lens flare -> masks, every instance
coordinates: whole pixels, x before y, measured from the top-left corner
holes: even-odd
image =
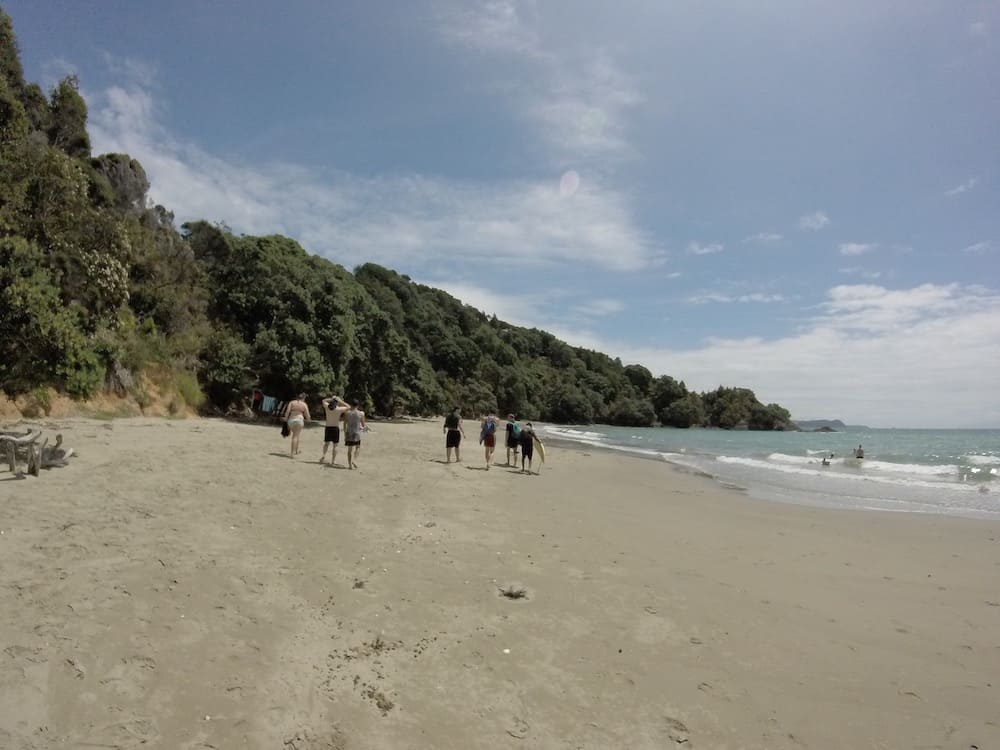
[[[580,178],[578,173],[573,170],[569,170],[561,176],[559,187],[560,195],[564,197],[570,197],[578,190],[580,183]]]

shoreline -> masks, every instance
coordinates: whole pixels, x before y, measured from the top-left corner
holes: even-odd
[[[617,455],[661,460],[677,470],[711,478],[719,487],[773,502],[822,508],[970,518],[990,522],[1000,522],[1000,506],[991,501],[990,472],[983,474],[983,482],[966,482],[964,473],[960,482],[944,480],[929,482],[923,479],[923,472],[937,468],[933,463],[898,464],[871,459],[870,472],[861,470],[861,464],[851,459],[840,459],[844,469],[837,464],[820,469],[803,464],[797,450],[815,454],[823,450],[800,445],[762,444],[755,447],[763,453],[748,452],[738,444],[732,448],[695,439],[689,447],[678,449],[655,443],[656,437],[631,435],[632,441],[614,442],[616,435],[597,432],[585,438],[586,433],[550,424],[550,438],[569,448],[604,450]],[[968,476],[978,474],[981,463],[973,463]],[[579,438],[563,436],[565,432],[579,434]],[[941,466],[956,472],[960,469],[956,466]]]
[[[23,481],[0,479],[0,547],[7,581],[0,591],[0,745],[44,750],[83,745],[328,749],[552,747],[833,748],[998,745],[1000,729],[994,722],[1000,669],[997,529],[979,520],[822,509],[755,499],[661,462],[624,461],[621,454],[563,448],[547,441],[549,460],[537,477],[503,467],[482,471],[482,449],[470,437],[461,464],[446,465],[439,423],[380,424],[364,440],[357,472],[318,466],[322,430],[303,432],[303,456],[292,462],[279,435],[222,420],[137,420],[45,420],[80,454],[66,466]],[[526,590],[521,600],[504,597],[506,589]]]

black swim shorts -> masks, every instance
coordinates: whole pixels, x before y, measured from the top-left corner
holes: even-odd
[[[458,448],[461,441],[461,432],[458,430],[448,430],[446,437],[446,448]]]
[[[339,444],[340,440],[340,430],[339,426],[330,426],[328,425],[325,427],[324,442],[329,443]]]

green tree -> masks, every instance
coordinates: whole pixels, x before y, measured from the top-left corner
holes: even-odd
[[[104,378],[97,355],[90,349],[79,327],[76,310],[60,303],[58,286],[44,263],[44,255],[36,245],[22,238],[0,237],[0,332],[0,388],[10,393],[18,393],[40,385],[57,385],[76,397],[89,396]]]
[[[651,402],[644,398],[621,398],[611,405],[607,416],[608,422],[615,425],[643,427],[651,426],[655,418],[655,412]]]
[[[91,148],[90,139],[86,129],[87,111],[86,103],[78,92],[79,82],[76,76],[68,76],[59,83],[52,92],[50,100],[48,136],[51,144],[71,156],[85,158],[90,156]]]
[[[759,403],[751,390],[743,388],[730,388],[721,386],[714,391],[703,394],[703,401],[709,425],[727,429],[748,425],[754,406]]]
[[[635,389],[638,394],[644,396],[650,394],[650,387],[653,381],[652,373],[648,369],[641,365],[635,364],[624,366],[624,374]]]
[[[652,402],[657,414],[661,413],[675,401],[685,397],[688,392],[686,387],[683,381],[678,382],[672,377],[665,375],[657,378],[653,381],[650,387],[650,393]]]
[[[666,426],[681,428],[695,427],[704,424],[705,418],[704,409],[701,397],[695,393],[690,393],[685,396],[670,403],[659,415],[661,423]]]
[[[751,410],[748,426],[750,430],[782,430],[791,428],[791,416],[788,410],[775,403],[764,406],[758,403]]]
[[[547,404],[542,416],[544,420],[558,423],[579,424],[591,424],[594,418],[593,407],[585,392],[572,385],[562,384],[556,388],[555,392],[547,398]]]

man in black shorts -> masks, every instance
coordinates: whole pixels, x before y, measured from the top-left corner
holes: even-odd
[[[507,452],[507,466],[517,466],[519,444],[520,426],[517,422],[513,413],[507,415],[505,444]],[[511,463],[511,454],[513,451],[513,463]]]
[[[335,464],[338,445],[340,441],[340,423],[344,414],[350,409],[349,404],[339,397],[333,396],[322,401],[326,415],[326,423],[324,437],[323,453],[318,463],[323,464],[328,447],[332,445],[331,466]]]
[[[360,452],[361,442],[361,433],[369,430],[365,421],[365,413],[358,408],[358,402],[355,401],[344,415],[345,444],[347,448],[348,466],[351,470],[357,468],[356,459]]]
[[[535,435],[532,423],[528,421],[521,430],[519,438],[522,457],[521,462],[521,472],[525,473],[525,466],[527,463],[527,473],[531,474],[531,469],[534,450],[534,441]]]
[[[452,449],[454,449],[457,462],[460,462],[460,443],[464,433],[459,407],[456,406],[446,418],[444,425],[444,431],[446,435],[446,463],[450,463]]]

